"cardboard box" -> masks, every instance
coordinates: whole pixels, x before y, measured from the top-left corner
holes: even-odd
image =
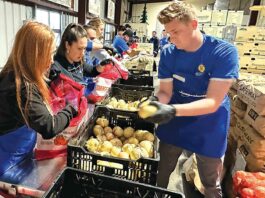
[[[237,94],[240,99],[251,107],[255,108],[257,112],[261,115],[264,115],[265,113],[265,81],[264,77],[256,75],[251,75],[251,77],[243,80],[238,80],[237,85]]]
[[[256,108],[251,108],[249,105],[248,107],[244,117],[244,120],[255,129],[256,129],[257,132],[264,137],[265,137],[265,116],[259,115],[255,109]]]
[[[265,158],[265,138],[259,134],[256,130],[239,118],[237,118],[237,123],[235,129],[237,134],[238,133],[240,136],[240,138],[244,144],[249,150],[256,158]]]
[[[247,146],[240,140],[238,142],[238,148],[240,152],[244,158],[246,162],[246,169],[249,171],[253,172],[257,172],[262,171],[260,172],[265,172],[265,158],[257,158],[252,154]]]
[[[231,107],[232,111],[236,113],[240,118],[243,118],[245,114],[247,107],[247,106],[237,95],[237,91],[233,89],[230,89],[228,93],[229,99],[230,97]]]

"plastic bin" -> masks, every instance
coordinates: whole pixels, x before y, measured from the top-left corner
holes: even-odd
[[[153,81],[153,77],[151,76],[129,76],[127,80],[121,79],[117,80],[115,84],[131,85],[145,87],[152,87],[154,86]]]
[[[83,198],[94,197],[121,198],[143,198],[141,197],[150,198],[158,197],[169,198],[182,198],[184,195],[161,188],[149,185],[134,182],[97,174],[98,173],[91,173],[78,170],[71,168],[66,168],[61,174],[56,181],[52,187],[45,193],[44,198]]]
[[[114,97],[118,100],[121,99],[122,99],[126,102],[133,102],[139,100],[140,100],[145,97],[148,98],[152,95],[154,94],[154,88],[149,87],[145,87],[129,86],[118,84],[113,84],[108,95],[104,100],[99,103],[95,104],[98,106],[105,106],[109,103],[111,98]],[[120,109],[118,110],[125,111],[130,111],[128,110],[124,110]]]
[[[151,76],[151,71],[142,70],[138,70],[130,69],[129,71],[131,76],[132,75],[139,76],[139,75],[142,76]]]
[[[133,112],[129,112],[116,110],[111,110],[105,107],[97,106],[88,126],[88,129],[76,139],[72,139],[68,144],[68,149],[67,166],[87,171],[99,173],[112,176],[129,180],[136,181],[143,183],[155,185],[157,177],[158,169],[158,163],[160,159],[157,146],[157,141],[154,142],[154,158],[142,158],[136,161],[123,159],[114,157],[103,156],[99,154],[93,153],[86,150],[84,146],[89,137],[93,135],[93,127],[98,117],[105,116],[109,121],[110,126],[115,126],[117,125],[123,128],[127,126],[130,126],[137,130],[138,129],[148,130],[149,132],[154,133],[155,131],[155,125],[147,122],[143,120],[138,117],[137,113]],[[101,161],[113,164],[111,166],[103,165]]]

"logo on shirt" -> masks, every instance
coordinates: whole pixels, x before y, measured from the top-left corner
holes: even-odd
[[[205,71],[205,65],[201,64],[198,66],[198,70],[201,74],[202,73]]]

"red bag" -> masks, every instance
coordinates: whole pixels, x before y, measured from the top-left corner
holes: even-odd
[[[65,107],[67,102],[68,102],[75,106],[78,110],[78,115],[70,121],[70,125],[64,130],[54,138],[48,140],[44,140],[38,133],[37,140],[37,145],[35,151],[35,159],[40,160],[47,159],[66,155],[66,150],[68,141],[80,131],[84,129],[86,125],[88,118],[88,107],[87,100],[85,96],[83,96],[84,92],[84,86],[76,82],[63,74],[60,74],[57,79],[51,82],[50,89],[51,100],[50,105],[51,109],[51,113],[55,115],[56,114]]]
[[[243,171],[237,171],[233,177],[233,186],[235,194],[243,198],[256,198],[265,197],[265,174],[261,172],[252,173]]]
[[[111,63],[107,65],[105,65],[104,69],[105,70],[98,75],[98,76],[104,78],[112,80],[116,80],[120,78],[125,79],[125,80],[128,79],[128,70],[123,66],[122,66],[116,59],[114,64]],[[113,58],[112,60],[114,60]]]
[[[128,80],[128,70],[123,66],[117,60],[113,58],[114,64],[110,63],[112,64],[105,65],[104,70],[104,71],[99,74],[96,78],[96,84],[94,89],[88,97],[88,100],[92,103],[94,103],[102,101],[107,95],[111,86],[117,79],[122,78],[126,80],[127,78]]]

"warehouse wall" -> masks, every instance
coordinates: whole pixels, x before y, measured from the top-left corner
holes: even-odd
[[[163,26],[158,22],[157,17],[158,14],[160,10],[161,10],[173,2],[165,2],[163,3],[148,3],[147,6],[147,23],[148,21],[147,30],[147,36],[150,37],[152,33],[153,30],[159,31],[158,32],[159,35],[160,33],[163,28]],[[136,20],[132,22],[136,22],[139,23],[140,21],[140,17],[142,14],[144,6],[144,4],[134,4],[133,6],[132,15],[134,20]]]
[[[153,30],[156,30],[158,34],[159,38],[161,33],[164,28],[163,25],[160,24],[157,19],[157,16],[160,10],[161,10],[173,2],[171,1],[167,2],[159,3],[148,3],[147,6],[148,23],[147,28],[147,36],[151,36]],[[133,22],[139,23],[143,11],[144,5],[145,4],[134,4],[133,7],[132,15],[133,17]],[[211,0],[204,0],[197,2],[199,1],[191,0],[187,0],[187,2],[191,3],[195,8],[199,10],[204,6],[209,3],[213,3],[215,1]]]
[[[20,26],[23,24],[23,20],[30,19],[32,18],[33,14],[33,8],[31,7],[26,6],[0,0],[0,41],[1,45],[0,50],[0,69],[2,68],[6,61],[11,49],[15,35]]]
[[[33,7],[26,6],[1,0],[0,1],[0,41],[1,45],[0,50],[0,70],[6,62],[10,52],[11,51],[14,39],[16,33],[23,23],[24,19],[25,20],[33,19],[36,11]],[[76,22],[78,21],[77,17],[72,16],[65,13],[60,13],[61,26],[60,28],[62,33],[67,25],[72,22]],[[45,19],[42,20],[46,21]]]
[[[122,0],[121,3],[121,13],[120,24],[122,24],[126,22],[127,16],[125,12],[129,13],[129,5],[128,0]]]

